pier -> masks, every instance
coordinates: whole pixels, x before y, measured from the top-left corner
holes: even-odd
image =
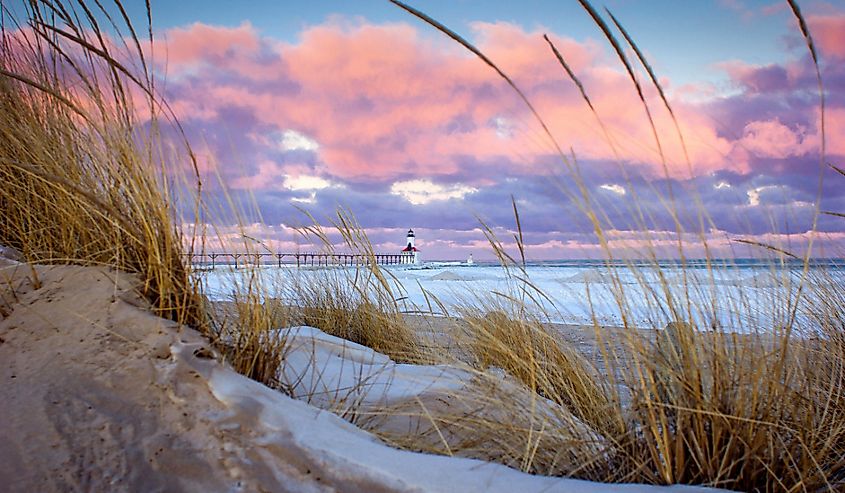
[[[372,255],[356,254],[328,253],[242,253],[211,252],[209,253],[200,253],[182,254],[193,264],[213,268],[217,266],[233,266],[237,268],[248,266],[273,266],[294,265],[298,267],[315,266],[345,266],[368,265],[374,261],[378,265],[389,265],[412,264],[414,259],[408,255],[396,254],[376,254]]]

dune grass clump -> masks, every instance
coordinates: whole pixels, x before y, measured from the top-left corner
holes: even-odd
[[[286,305],[275,299],[267,298],[265,294],[269,288],[262,284],[256,268],[248,268],[244,275],[246,279],[243,283],[239,282],[240,278],[232,278],[233,293],[230,300],[208,304],[209,324],[208,333],[210,338],[223,353],[227,361],[241,374],[272,387],[277,387],[279,371],[284,354],[286,341],[284,337],[279,337],[279,329],[290,326],[294,319],[290,306]]]
[[[538,320],[533,320],[527,316],[517,317],[500,310],[492,310],[482,314],[465,313],[463,318],[466,323],[471,352],[479,369],[498,368],[512,376],[527,388],[571,411],[583,421],[604,429],[612,403],[608,398],[609,393],[595,368],[576,350],[555,337],[548,327]]]
[[[334,268],[315,272],[313,276],[302,276],[289,286],[290,295],[296,304],[297,321],[320,329],[329,334],[352,341],[387,355],[397,362],[421,362],[429,360],[414,331],[410,329],[401,312],[399,301],[404,295],[401,286],[394,277],[377,263],[372,245],[365,232],[347,210],[339,209],[334,217],[328,220],[341,239],[337,246],[316,220],[309,216],[312,224],[303,228],[303,234],[321,246],[330,254],[341,248],[356,255],[364,261],[361,265]]]
[[[745,336],[703,332],[687,322],[667,327],[667,331],[677,331],[678,335],[664,337],[656,351],[639,351],[634,360],[641,369],[642,379],[628,383],[633,388],[632,421],[643,431],[641,441],[648,453],[638,458],[652,470],[656,480],[665,482],[710,483],[735,489],[753,491],[790,490],[812,490],[834,486],[843,472],[845,417],[842,413],[841,371],[824,363],[828,358],[841,359],[842,346],[834,343],[825,348],[829,355],[822,355],[811,341],[792,335],[788,328],[760,327],[755,333]],[[781,291],[777,296],[788,296]]]
[[[160,103],[154,96],[152,79],[145,66],[140,77],[121,63],[119,57],[144,60],[139,41],[127,23],[123,27],[134,47],[111,42],[122,32],[106,33],[90,13],[78,16],[61,4],[34,2],[27,5],[28,22],[21,26],[4,23],[0,64],[0,243],[18,249],[27,261],[42,263],[79,263],[89,265],[106,265],[139,274],[143,282],[142,290],[158,314],[200,327],[206,323],[196,286],[183,259],[185,238],[174,221],[174,208],[168,193],[168,178],[163,168],[176,165],[165,160],[154,131],[142,131],[135,116],[133,93],[147,94],[147,109],[154,114],[161,112]]]
[[[415,336],[408,328],[400,313],[392,309],[388,309],[356,294],[343,293],[341,290],[348,287],[348,280],[336,280],[328,283],[316,283],[300,287],[297,291],[301,295],[298,299],[298,320],[301,324],[318,328],[327,333],[365,346],[387,355],[396,362],[410,362],[419,360],[419,351]]]

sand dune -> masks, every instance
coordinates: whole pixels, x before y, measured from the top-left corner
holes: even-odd
[[[340,418],[238,375],[220,363],[199,333],[155,316],[137,292],[138,280],[133,276],[104,268],[68,266],[33,266],[3,260],[0,264],[0,362],[0,417],[0,482],[6,491],[524,491],[658,491],[664,488],[636,485],[606,485],[565,479],[530,476],[505,467],[473,460],[427,455],[392,449]],[[674,487],[685,492],[697,489]]]
[[[212,354],[198,334],[152,315],[133,290],[137,281],[132,276],[107,269],[64,266],[30,268],[20,264],[0,270],[4,283],[3,299],[9,312],[0,325],[0,359],[3,363],[0,376],[6,384],[0,388],[0,432],[5,438],[0,444],[0,476],[10,491],[144,491],[227,490],[239,484],[249,489],[279,485],[274,471],[245,448],[235,422],[223,428],[218,421],[228,409],[213,396],[197,369],[215,364],[203,357]],[[307,485],[313,481],[291,469],[288,476]],[[182,357],[173,353],[179,347]]]

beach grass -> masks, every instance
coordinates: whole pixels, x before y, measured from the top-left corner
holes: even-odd
[[[206,322],[197,287],[183,259],[185,236],[175,221],[166,168],[172,165],[155,139],[155,132],[139,132],[133,91],[153,94],[152,77],[146,70],[136,78],[111,54],[116,48],[95,22],[82,26],[61,5],[37,1],[29,7],[27,23],[16,27],[4,22],[0,60],[0,198],[0,243],[19,250],[28,262],[107,265],[141,275],[145,293],[157,314],[200,327]],[[143,61],[143,52],[127,47],[127,55]],[[161,111],[156,101],[151,101],[149,110],[154,115]]]
[[[642,227],[641,260],[624,265],[647,295],[641,302],[654,321],[669,319],[670,324],[637,324],[607,233],[612,228],[579,177],[576,158],[561,151],[535,107],[496,63],[450,29],[400,2],[396,3],[478,55],[524,99],[571,172],[572,192],[561,191],[583,211],[606,255],[611,290],[622,327],[610,330],[597,321],[581,330],[592,334],[599,365],[557,336],[540,309],[543,293],[533,285],[526,267],[519,214],[514,200],[516,255],[512,255],[485,225],[491,248],[513,281],[514,291],[492,299],[469,300],[456,314],[454,350],[424,344],[403,316],[401,287],[377,263],[365,231],[347,211],[305,227],[302,232],[331,252],[336,247],[320,224],[327,222],[342,237],[341,248],[372,260],[350,274],[327,270],[320,281],[294,282],[283,287],[298,300],[292,308],[271,297],[278,286],[266,285],[257,266],[242,268],[229,310],[216,310],[203,297],[202,284],[184,254],[201,250],[211,241],[200,228],[184,229],[175,189],[188,196],[195,225],[210,206],[203,201],[201,181],[188,143],[177,152],[165,152],[159,125],[179,126],[156,91],[142,42],[127,18],[123,26],[128,42],[118,45],[86,12],[74,16],[70,5],[46,1],[32,3],[26,28],[4,28],[0,78],[0,244],[18,249],[28,262],[106,265],[138,274],[154,312],[200,329],[238,372],[275,387],[286,344],[275,332],[283,326],[304,324],[369,347],[401,363],[447,363],[475,374],[474,384],[453,398],[463,404],[424,415],[434,425],[424,433],[381,433],[383,439],[403,448],[496,461],[533,473],[575,477],[597,481],[700,484],[744,491],[814,491],[843,488],[845,477],[845,288],[822,270],[809,270],[809,254],[791,253],[782,245],[757,245],[761,255],[772,258],[772,275],[781,281],[769,291],[768,313],[742,298],[719,307],[718,260],[707,257],[706,276],[696,276],[681,263],[681,279],[664,267],[650,235],[648,217],[633,200],[630,217]],[[581,2],[607,36],[634,83],[650,120],[650,110],[632,63],[599,12]],[[662,202],[675,220],[678,258],[687,258],[676,200],[670,193]],[[617,18],[610,17],[646,69],[670,113],[671,108],[647,62]],[[550,40],[553,55],[591,107],[588,93]],[[796,4],[789,1],[817,68],[818,64],[810,33]],[[699,203],[700,230],[691,233],[705,244],[706,209]],[[788,257],[803,261],[800,278],[788,277]],[[448,311],[433,295],[421,312]],[[731,313],[731,328],[719,326],[716,310]],[[492,375],[501,370],[519,385],[504,385]],[[550,412],[538,413],[534,402],[551,402]],[[458,442],[440,439],[447,430],[462,437]],[[139,112],[152,116],[152,125],[142,126]],[[407,410],[384,408],[383,415]],[[652,123],[658,148],[662,138]],[[800,300],[815,300],[808,309]]]

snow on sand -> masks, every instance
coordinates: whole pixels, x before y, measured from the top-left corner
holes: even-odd
[[[0,263],[0,375],[0,485],[4,491],[516,491],[695,491],[695,488],[604,485],[572,480],[530,476],[511,469],[474,460],[426,455],[392,449],[341,418],[242,377],[217,361],[199,333],[155,316],[137,293],[137,278],[105,268],[66,266],[28,266],[4,259]]]

